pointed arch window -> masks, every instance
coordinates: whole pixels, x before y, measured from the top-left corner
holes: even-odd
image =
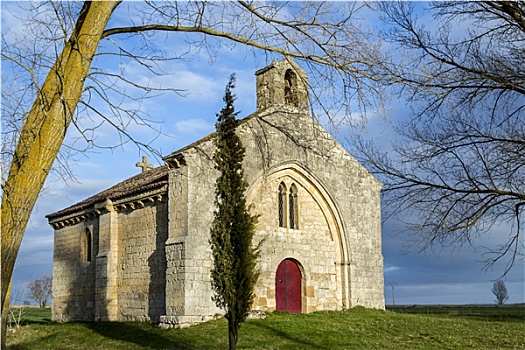
[[[289,228],[294,229],[299,229],[298,224],[299,223],[298,216],[298,204],[297,187],[293,183],[290,188],[289,195]]]
[[[286,228],[294,229],[299,230],[299,211],[298,194],[298,190],[296,185],[292,183],[288,191],[284,182],[279,183],[278,196],[278,215],[279,227]]]
[[[286,227],[286,200],[287,192],[285,184],[282,181],[279,186],[278,197],[278,209],[279,227]]]
[[[297,83],[297,77],[295,73],[294,73],[292,69],[288,69],[285,73],[284,79],[285,81],[284,95],[285,99],[285,104],[296,107],[298,107]]]
[[[92,235],[89,229],[87,228],[86,228],[82,237],[81,248],[81,260],[84,262],[91,262],[92,260]]]

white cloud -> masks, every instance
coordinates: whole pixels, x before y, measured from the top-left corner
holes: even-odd
[[[392,265],[385,264],[384,269],[384,273],[386,274],[392,272],[397,271],[401,269],[401,267]]]
[[[175,122],[175,129],[180,133],[195,135],[199,135],[211,133],[214,129],[214,125],[210,122],[206,121],[202,119],[187,119]]]
[[[187,91],[187,98],[191,100],[220,100],[221,96],[220,93],[223,88],[214,79],[200,75],[190,71],[179,71],[173,75],[178,87]]]

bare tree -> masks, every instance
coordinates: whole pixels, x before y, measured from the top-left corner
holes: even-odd
[[[163,74],[162,63],[182,57],[191,60],[191,55],[206,51],[212,58],[227,46],[243,45],[252,50],[254,56],[294,58],[308,68],[321,88],[312,90],[311,98],[321,109],[343,111],[349,116],[362,113],[379,98],[377,80],[369,68],[370,58],[377,54],[377,47],[358,26],[359,20],[355,15],[363,5],[356,3],[323,3],[319,2],[278,4],[262,2],[193,2],[125,3],[115,2],[57,2],[30,4],[32,18],[25,22],[28,30],[11,42],[2,34],[2,67],[12,73],[7,80],[21,82],[21,85],[7,84],[12,90],[2,95],[3,116],[10,121],[3,136],[2,161],[7,172],[2,171],[1,251],[2,349],[4,344],[10,284],[14,264],[30,214],[45,181],[54,163],[67,165],[68,151],[81,151],[98,146],[96,135],[100,126],[109,125],[117,130],[119,144],[131,141],[148,149],[148,143],[135,139],[128,129],[131,124],[154,127],[149,117],[141,108],[141,100],[163,92],[181,93],[175,86],[163,87],[137,82],[122,69],[133,62],[153,76]],[[184,35],[183,46],[164,50],[155,45],[154,37],[158,33]],[[81,135],[78,143],[60,149],[70,125]],[[114,22],[110,21],[116,13],[122,14]],[[342,101],[337,106],[329,101]]]
[[[35,301],[39,304],[41,308],[45,308],[47,305],[50,298],[52,294],[52,276],[45,274],[38,279],[31,281],[26,285],[29,290],[28,298]]]
[[[425,12],[406,2],[377,4],[388,27],[383,37],[397,54],[377,68],[377,74],[393,84],[396,93],[408,100],[412,113],[411,118],[394,126],[398,139],[389,153],[382,152],[368,140],[361,139],[357,144],[361,159],[384,183],[384,207],[392,209],[385,217],[395,216],[404,223],[412,245],[422,250],[471,244],[477,238],[495,231],[499,227],[508,228],[500,236],[500,245],[490,247],[483,255],[486,269],[505,257],[504,275],[510,270],[516,259],[523,259],[523,211],[525,205],[525,77],[523,66],[525,59],[525,2],[474,2],[433,2]],[[419,22],[417,13],[426,14],[425,23]]]
[[[492,292],[495,296],[496,298],[495,302],[499,305],[503,305],[508,299],[509,298],[507,290],[505,283],[501,280],[499,280],[493,283]]]

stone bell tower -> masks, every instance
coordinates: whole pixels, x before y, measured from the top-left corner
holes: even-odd
[[[273,61],[270,65],[257,71],[256,73],[257,99],[257,110],[262,110],[272,106],[286,106],[303,110],[308,110],[308,78],[305,72],[299,66],[289,59],[278,62]]]

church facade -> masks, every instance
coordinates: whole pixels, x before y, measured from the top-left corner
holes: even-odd
[[[383,259],[381,249],[380,182],[369,173],[309,115],[306,74],[293,62],[280,61],[256,72],[257,111],[240,122],[237,131],[246,149],[244,164],[245,178],[249,185],[246,195],[250,211],[259,216],[254,243],[264,240],[258,265],[260,276],[256,286],[253,310],[311,313],[320,310],[340,310],[357,306],[384,308]],[[165,157],[165,165],[139,174],[70,207],[46,216],[54,230],[54,252],[52,318],[56,321],[99,320],[120,321],[129,320],[159,323],[166,327],[179,327],[208,320],[223,312],[213,304],[210,277],[212,259],[208,230],[213,219],[215,179],[219,176],[212,159],[214,148],[212,134]]]

